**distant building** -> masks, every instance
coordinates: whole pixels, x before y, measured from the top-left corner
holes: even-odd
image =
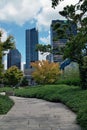
[[[29,87],[30,86],[32,86],[36,84],[32,76],[33,71],[34,73],[34,68],[30,68],[28,69],[24,69],[24,77],[27,79]]]
[[[61,55],[57,53],[56,53],[56,50],[55,49],[59,47],[59,48],[64,47],[68,39],[63,36],[63,37],[57,40],[56,38],[58,35],[54,29],[53,27],[56,23],[60,24],[60,27],[63,28],[63,25],[68,25],[68,21],[66,20],[52,20],[51,27],[51,43],[52,47],[54,50],[54,54],[52,56],[52,61],[55,62],[62,62],[63,61],[63,57],[62,53]],[[71,29],[70,31],[67,27],[66,33],[69,35],[72,33],[74,35],[78,34],[77,33],[77,28],[75,24],[71,23],[70,24]],[[57,49],[57,51],[57,52],[59,51]]]
[[[36,28],[32,28],[34,29],[30,29],[26,30],[26,63],[25,68],[27,69],[31,68],[31,67],[30,63],[33,62],[38,61],[38,52],[34,49],[36,49],[36,44],[38,44],[38,30],[37,32]]]
[[[49,54],[46,56],[46,60],[50,61],[51,63],[51,54]]]
[[[12,49],[12,51],[11,49],[7,55],[7,69],[11,67],[12,66],[17,66],[20,70],[21,68],[21,53],[17,50],[19,49]]]

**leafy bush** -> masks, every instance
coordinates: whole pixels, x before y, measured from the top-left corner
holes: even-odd
[[[55,83],[58,79],[61,73],[59,64],[58,63],[48,62],[50,61],[41,60],[43,61],[38,61],[31,63],[31,66],[34,67],[34,72],[33,70],[32,76],[36,82],[36,83],[41,84],[50,84]]]
[[[20,85],[21,86],[28,86],[28,81],[26,77],[23,77],[23,79]]]
[[[83,130],[87,130],[87,107],[86,109],[79,111],[77,118],[78,123],[83,127]],[[85,129],[84,127],[85,125]],[[87,106],[87,105],[86,104],[86,106]]]
[[[6,86],[7,87],[2,87],[0,88],[0,92],[6,92],[14,90],[13,89],[13,88]]]
[[[13,66],[8,69],[6,71],[4,75],[4,82],[9,85],[12,86],[14,86],[18,84],[21,80],[23,76],[23,72],[16,67],[17,66]]]
[[[5,114],[10,110],[14,103],[10,98],[6,96],[0,95],[0,114]]]
[[[71,78],[71,79],[67,77],[68,78],[60,79],[55,83],[58,84],[64,84],[69,85],[72,86],[70,85],[80,86],[80,79],[78,78],[79,79],[73,78]]]

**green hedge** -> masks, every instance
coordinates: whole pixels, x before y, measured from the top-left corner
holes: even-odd
[[[0,114],[6,114],[11,108],[14,104],[14,103],[8,96],[0,95]]]
[[[76,86],[60,85],[46,85],[44,86],[31,88],[27,88],[15,90],[15,92],[17,96],[26,97],[39,98],[53,102],[61,102],[65,104],[75,112],[77,113],[77,124],[78,122],[81,126],[82,128],[83,126],[84,130],[87,130],[87,90],[84,90],[86,91],[80,89],[80,87]]]
[[[0,92],[6,92],[14,90],[12,87],[5,86],[7,87],[0,87]]]
[[[69,85],[80,86],[80,79],[78,78],[72,78],[68,79],[70,78],[66,78],[64,79],[60,79],[55,83],[58,84],[64,84]]]

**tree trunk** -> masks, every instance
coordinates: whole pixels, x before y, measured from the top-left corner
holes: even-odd
[[[80,84],[82,89],[85,90],[87,89],[87,56],[85,57],[84,58],[80,63],[79,65],[80,77]]]

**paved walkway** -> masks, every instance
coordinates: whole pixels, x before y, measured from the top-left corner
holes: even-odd
[[[3,116],[0,116],[0,130],[81,130],[79,126],[75,124],[77,123],[75,122],[76,118],[76,115],[72,112],[64,105],[60,103],[53,103],[38,99],[32,98],[26,98],[14,97],[15,96],[11,97],[15,102],[15,104],[12,109],[8,112],[9,113]]]

